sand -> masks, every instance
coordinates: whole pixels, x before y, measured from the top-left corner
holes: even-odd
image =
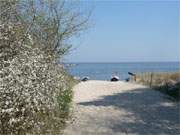
[[[175,135],[180,133],[179,110],[180,106],[178,102],[172,102],[169,97],[157,91],[153,90],[141,85],[130,83],[122,82],[94,81],[80,82],[78,85],[74,87],[74,109],[73,116],[72,120],[68,122],[67,127],[64,132],[65,135],[151,135],[170,134]]]

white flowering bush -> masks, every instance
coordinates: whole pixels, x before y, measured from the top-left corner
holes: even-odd
[[[58,65],[56,61],[52,55],[47,55],[49,54],[44,52],[39,48],[37,48],[35,44],[30,37],[30,35],[26,36],[21,33],[23,33],[20,25],[16,24],[0,24],[0,134],[11,134],[59,134],[65,118],[67,116],[69,109],[69,105],[71,101],[72,95],[71,88],[67,80],[67,76],[62,66]]]

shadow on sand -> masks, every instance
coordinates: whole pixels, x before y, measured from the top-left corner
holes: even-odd
[[[179,120],[179,110],[178,103],[173,102],[169,100],[162,94],[156,91],[148,89],[149,88],[144,88],[140,89],[136,89],[127,91],[127,90],[123,93],[118,93],[114,95],[110,95],[101,97],[101,99],[93,101],[87,102],[83,102],[79,103],[79,105],[88,106],[94,106],[98,107],[102,106],[106,107],[107,106],[112,106],[119,110],[121,109],[125,110],[131,114],[135,119],[135,121],[134,122],[130,122],[126,121],[126,122],[118,120],[115,122],[114,120],[110,121],[112,125],[110,128],[116,133],[121,132],[122,126],[126,131],[126,133],[145,134],[171,134],[175,135],[180,133]]]

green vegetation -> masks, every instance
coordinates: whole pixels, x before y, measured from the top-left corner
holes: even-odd
[[[73,94],[72,92],[72,88],[75,83],[75,81],[65,70],[63,65],[58,62],[63,60],[62,59],[64,55],[68,53],[71,48],[71,44],[69,41],[72,37],[80,33],[86,27],[87,18],[82,17],[78,10],[72,8],[69,2],[54,0],[2,0],[0,2],[0,134],[5,135],[13,134],[17,135],[22,134],[60,134],[67,118],[68,118]]]
[[[173,73],[150,73],[138,74],[136,78],[136,80],[137,82],[142,84],[147,85],[163,93],[167,94],[177,100],[180,100],[180,72],[175,72]]]

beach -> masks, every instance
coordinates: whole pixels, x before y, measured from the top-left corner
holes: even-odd
[[[179,118],[179,102],[174,102],[170,100],[168,96],[142,85],[120,81],[116,82],[103,81],[91,80],[92,81],[82,82],[75,86],[73,90],[74,92],[74,97],[73,101],[74,105],[73,108],[72,119],[68,121],[67,127],[64,132],[65,135],[124,135],[131,134],[135,135],[154,134],[171,134],[175,135],[180,133]]]

